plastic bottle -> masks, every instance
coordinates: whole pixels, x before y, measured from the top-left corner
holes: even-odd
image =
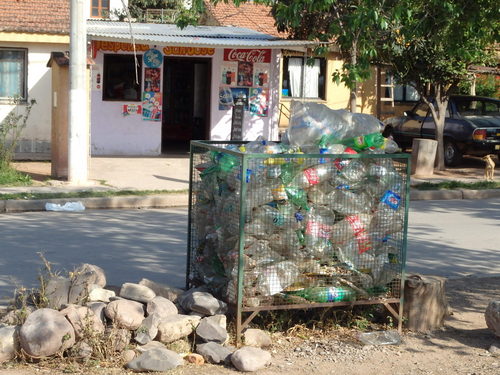
[[[336,224],[332,228],[331,235],[331,239],[332,243],[337,244],[343,244],[347,243],[351,239],[355,238],[361,241],[365,241],[368,231],[372,216],[368,214],[358,214],[356,215],[351,215],[347,216],[342,220]]]
[[[362,151],[367,149],[371,147],[379,148],[383,147],[385,143],[385,139],[380,132],[368,134],[341,140],[340,143],[349,147],[357,151]]]
[[[350,181],[357,182],[361,182],[365,176],[367,171],[366,170],[366,166],[359,160],[352,160],[340,171],[340,175]]]
[[[310,209],[308,203],[307,198],[307,194],[304,189],[299,188],[290,186],[289,186],[285,188],[285,189],[287,196],[290,201],[291,202],[300,209],[301,208],[307,211]]]
[[[331,208],[340,213],[344,215],[351,215],[361,213],[366,213],[370,212],[373,205],[373,201],[371,197],[366,193],[362,192],[357,193],[346,189],[340,189],[335,189],[335,190],[328,194],[326,199],[329,203]]]
[[[304,169],[295,176],[288,185],[303,188],[307,188],[311,186],[316,185],[328,180],[332,174],[332,166],[325,164],[318,164],[305,169]]]
[[[358,334],[358,339],[366,345],[399,345],[401,342],[401,337],[396,330],[391,330],[387,331],[364,332]]]
[[[332,286],[328,287],[316,287],[304,289],[301,294],[306,299],[313,302],[324,303],[329,302],[350,301],[355,298],[355,294],[353,290],[345,287],[335,287]]]

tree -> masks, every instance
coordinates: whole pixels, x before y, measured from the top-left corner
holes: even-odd
[[[276,25],[279,31],[288,32],[291,39],[311,40],[320,42],[314,53],[321,55],[328,53],[328,47],[326,43],[334,42],[339,47],[344,63],[341,71],[335,72],[333,77],[336,82],[342,82],[351,90],[350,99],[350,108],[352,112],[356,112],[357,94],[357,85],[370,77],[370,63],[376,56],[377,51],[376,44],[380,30],[384,30],[388,23],[383,11],[384,0],[286,0],[282,1],[266,0],[255,0],[254,3],[264,4],[272,7],[272,13],[276,21]],[[232,0],[236,6],[247,1],[243,0]],[[199,7],[203,0],[196,0],[192,3]],[[211,0],[212,3],[216,4],[222,0]]]
[[[443,137],[445,117],[449,96],[468,75],[468,68],[473,65],[486,65],[494,59],[494,52],[492,47],[499,40],[500,18],[498,3],[493,0],[476,0],[472,2],[465,0],[393,0],[390,23],[385,33],[381,33],[381,39],[377,48],[381,59],[390,65],[397,82],[414,86],[420,95],[422,100],[429,105],[436,127],[436,139],[438,143],[437,170],[445,169],[444,160],[445,141]],[[451,152],[453,145],[447,144]]]

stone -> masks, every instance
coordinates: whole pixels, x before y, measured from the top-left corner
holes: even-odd
[[[55,309],[60,309],[62,305],[68,304],[69,298],[69,294],[71,286],[71,279],[60,276],[53,276],[48,279],[46,284],[45,291],[45,295],[48,301],[48,307]]]
[[[228,363],[232,354],[231,350],[217,343],[213,342],[210,342],[205,344],[198,344],[196,347],[196,352],[204,357],[207,362],[215,364],[224,363]]]
[[[271,338],[268,333],[262,330],[258,329],[247,329],[244,333],[244,341],[245,345],[257,347],[262,348],[271,346],[272,342]]]
[[[207,342],[215,342],[221,344],[225,343],[228,338],[228,334],[225,328],[222,327],[221,324],[222,319],[219,317],[223,316],[224,318],[223,322],[225,323],[225,315],[214,315],[216,316],[206,317],[201,319],[200,323],[196,329],[196,334],[202,341]]]
[[[87,299],[91,288],[94,284],[102,288],[106,285],[106,280],[104,272],[101,268],[95,265],[87,264],[81,264],[75,271],[71,273],[71,286],[70,288],[68,302],[72,304],[79,304]]]
[[[129,349],[122,352],[122,359],[124,363],[127,363],[133,360],[136,356],[136,354],[134,350]]]
[[[99,302],[97,301],[104,302],[110,302],[110,298],[115,296],[115,292],[113,291],[102,288],[93,288],[89,293],[88,300],[92,302]]]
[[[160,317],[158,314],[154,313],[145,318],[142,322],[140,326],[136,331],[135,337],[135,341],[143,345],[149,342],[154,340],[158,333],[158,325],[160,321]]]
[[[107,328],[105,331],[105,336],[110,344],[112,350],[116,352],[120,352],[124,350],[130,343],[131,338],[132,334],[128,329],[120,328]]]
[[[47,357],[63,351],[73,346],[75,342],[75,333],[73,327],[63,314],[53,309],[44,308],[35,311],[29,315],[25,322],[21,327],[19,331],[19,338],[21,347],[29,356],[36,357]]]
[[[14,358],[18,348],[17,331],[17,326],[2,326],[0,329],[0,363],[7,361]]]
[[[158,326],[158,334],[157,339],[161,342],[166,343],[170,343],[177,340],[187,336],[192,333],[199,323],[200,318],[198,317],[178,314],[163,318],[160,322]]]
[[[139,328],[144,318],[144,308],[143,304],[135,301],[127,300],[118,300],[110,302],[106,307],[105,310],[105,316],[112,320],[115,325],[120,328],[125,328],[131,330],[135,330]]]
[[[248,346],[244,346],[233,353],[231,357],[231,362],[239,371],[250,372],[258,371],[266,366],[271,363],[271,354],[268,352],[259,348]]]
[[[141,346],[137,346],[136,349],[138,352],[142,353],[148,350],[159,348],[166,348],[166,346],[162,343],[158,341],[153,341]]]
[[[106,325],[106,319],[104,311],[107,305],[106,303],[102,302],[90,302],[86,304],[93,312],[95,316],[99,318],[104,325]]]
[[[498,344],[492,344],[488,350],[491,354],[492,356],[496,357],[500,357],[500,343]]]
[[[83,341],[78,341],[72,349],[72,353],[77,357],[81,359],[83,359],[90,358],[93,352],[92,348],[87,342]]]
[[[485,317],[486,323],[489,329],[493,331],[496,336],[500,337],[500,300],[496,301],[491,301],[488,305],[485,312]]]
[[[18,309],[11,310],[6,314],[4,315],[0,321],[0,323],[8,325],[18,325],[24,321],[26,317],[34,311],[36,310],[36,308],[32,306],[28,305],[24,309],[20,310]]]
[[[132,283],[124,283],[121,288],[119,295],[120,297],[135,301],[141,302],[143,303],[147,303],[153,299],[156,295],[154,291],[147,287],[143,285]]]
[[[187,355],[182,358],[189,363],[191,363],[199,366],[204,364],[205,362],[204,357],[199,354],[193,353],[191,353]]]
[[[155,292],[157,296],[160,296],[166,298],[171,301],[176,303],[178,296],[185,292],[184,290],[159,283],[143,278],[138,284],[146,286]]]
[[[225,314],[227,311],[227,304],[224,302],[217,299],[207,292],[197,291],[193,291],[191,290],[179,297],[178,302],[182,308],[186,311],[192,311],[203,314],[209,316],[219,314]]]
[[[95,333],[104,333],[105,327],[100,317],[96,316],[91,308],[86,306],[70,305],[59,312],[66,316],[66,317],[73,327],[75,331],[76,338],[80,338],[84,336],[85,332],[90,334]]]
[[[138,372],[154,371],[161,372],[165,372],[175,368],[183,364],[182,357],[178,354],[167,349],[157,348],[146,351],[128,363],[127,363],[126,367]]]
[[[158,314],[159,317],[163,318],[171,315],[175,315],[179,313],[177,308],[173,302],[166,298],[161,296],[157,296],[147,303],[146,312],[147,310],[148,315],[153,314]]]

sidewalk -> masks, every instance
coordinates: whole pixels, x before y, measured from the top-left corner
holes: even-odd
[[[189,158],[187,154],[156,157],[93,157],[90,161],[89,184],[84,186],[71,186],[65,181],[50,180],[51,163],[35,161],[13,163],[18,170],[31,174],[34,182],[34,186],[24,187],[0,187],[0,194],[27,192],[54,193],[58,192],[124,190],[168,190],[173,192],[168,194],[144,196],[127,196],[104,198],[78,198],[88,208],[151,208],[188,206],[189,172]],[[484,164],[479,158],[467,158],[461,168],[452,168],[428,177],[411,177],[411,186],[424,182],[431,182],[435,183],[450,180],[457,180],[465,182],[478,182],[483,180]],[[430,190],[426,191],[411,189],[411,200],[474,199],[480,199],[500,197],[500,189],[482,190]],[[50,200],[14,200],[0,201],[0,212],[38,211],[44,209],[47,201],[63,204],[69,199],[52,199]],[[496,180],[500,182],[500,171],[496,176]]]

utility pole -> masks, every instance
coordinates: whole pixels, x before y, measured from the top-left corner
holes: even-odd
[[[70,80],[68,146],[68,179],[71,185],[82,185],[86,184],[88,180],[89,138],[88,103],[87,86],[86,80],[87,76],[86,68],[87,62],[86,29],[86,22],[84,10],[85,0],[71,0],[70,57]]]

